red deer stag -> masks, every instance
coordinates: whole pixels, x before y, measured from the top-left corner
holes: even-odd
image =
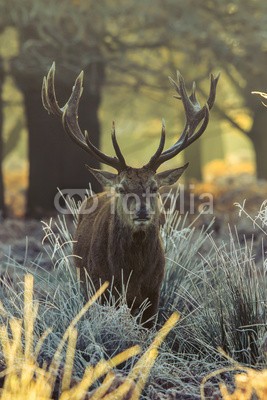
[[[104,187],[113,188],[113,191],[104,192],[97,195],[98,206],[92,213],[85,213],[92,205],[94,198],[89,198],[84,201],[81,207],[74,245],[74,254],[79,256],[76,261],[76,266],[81,270],[81,281],[85,282],[87,272],[96,288],[105,281],[113,282],[113,293],[122,293],[122,271],[124,282],[128,282],[126,297],[127,303],[134,313],[147,298],[150,305],[145,311],[141,320],[148,328],[154,324],[153,320],[157,311],[161,284],[164,276],[165,260],[161,237],[159,224],[161,212],[159,198],[159,187],[174,184],[186,169],[188,165],[158,173],[157,170],[161,164],[171,159],[195,141],[204,133],[209,121],[209,111],[214,104],[217,84],[219,76],[215,77],[211,74],[210,92],[207,102],[202,108],[195,97],[195,83],[193,83],[192,94],[188,96],[181,73],[177,73],[177,82],[171,81],[176,90],[178,99],[182,100],[186,119],[184,130],[175,144],[164,151],[165,135],[165,127],[163,122],[159,146],[147,164],[140,168],[134,168],[127,165],[116,138],[114,123],[112,131],[112,142],[117,157],[108,156],[93,145],[86,131],[82,132],[78,123],[78,109],[80,98],[82,94],[83,72],[77,77],[70,97],[64,107],[60,108],[57,101],[54,84],[55,68],[54,63],[43,82],[42,95],[43,105],[48,112],[56,115],[61,118],[65,131],[73,141],[104,164],[108,165],[117,170],[117,174],[88,167],[90,171]]]

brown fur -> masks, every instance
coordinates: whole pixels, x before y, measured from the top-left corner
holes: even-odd
[[[159,227],[161,214],[160,209],[159,195],[157,192],[151,202],[151,207],[147,209],[151,214],[151,219],[147,225],[135,227],[130,216],[128,220],[120,207],[121,199],[115,192],[112,196],[109,192],[105,192],[85,200],[81,207],[75,241],[74,252],[78,257],[75,265],[80,268],[81,280],[85,283],[87,271],[95,287],[99,288],[101,282],[107,281],[115,283],[113,293],[122,293],[122,271],[124,284],[128,283],[126,296],[128,305],[134,311],[148,298],[150,306],[144,311],[143,322],[152,317],[157,313],[161,285],[164,275],[165,259]],[[142,191],[147,191],[154,185],[160,186],[160,175],[150,171],[148,172],[142,169],[131,169],[126,173],[116,175],[114,186],[123,184],[127,186],[130,193],[135,193],[142,198]],[[94,212],[86,213],[95,201],[99,202]],[[151,326],[152,322],[148,322],[145,326]],[[135,208],[132,215],[135,216]],[[116,210],[112,214],[111,210]],[[181,175],[181,169],[178,174]]]
[[[127,293],[127,302],[129,307],[133,306],[133,311],[139,307],[145,299],[149,300],[151,304],[149,308],[144,312],[143,322],[157,313],[160,286],[164,275],[164,266],[165,262],[163,249],[159,232],[159,222],[150,226],[147,232],[141,231],[133,233],[129,227],[120,222],[119,216],[110,214],[110,204],[111,199],[106,200],[106,193],[102,193],[98,197],[100,201],[99,210],[91,214],[85,215],[80,215],[76,238],[77,242],[74,246],[74,252],[83,258],[77,260],[76,266],[81,268],[81,279],[85,281],[85,272],[82,267],[84,266],[96,288],[99,287],[99,280],[111,282],[114,278],[114,288],[117,288],[118,292],[122,294],[122,270],[123,274],[124,285],[128,282]],[[83,206],[87,206],[91,199],[89,198]],[[90,225],[91,229],[87,229]]]

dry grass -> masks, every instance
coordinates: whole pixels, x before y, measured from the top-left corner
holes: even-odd
[[[234,383],[234,390],[231,386],[230,390],[224,382],[219,383],[220,392],[223,400],[254,400],[256,395],[257,400],[265,400],[267,397],[267,369],[259,371],[237,365],[233,368],[225,368],[211,373],[206,376],[203,380],[201,386],[201,399],[204,400],[206,399],[205,394],[205,384],[212,378],[226,372],[235,372]]]
[[[113,369],[130,358],[139,354],[141,350],[139,346],[134,346],[108,360],[100,360],[95,366],[89,365],[86,369],[80,381],[74,384],[72,378],[75,350],[78,336],[76,325],[89,308],[101,295],[107,287],[107,283],[102,286],[72,321],[65,332],[49,365],[38,366],[37,358],[47,336],[52,332],[46,330],[34,346],[34,331],[39,305],[33,298],[33,275],[26,275],[24,293],[24,312],[23,319],[11,318],[6,325],[0,325],[0,340],[6,368],[0,374],[5,377],[0,399],[7,400],[13,399],[22,400],[26,399],[51,400],[58,376],[64,343],[68,342],[59,395],[59,400],[81,400],[89,398],[94,400],[103,399],[124,399],[135,400],[139,399],[151,369],[158,355],[158,348],[162,343],[165,337],[178,321],[179,317],[177,313],[173,314],[157,334],[152,343],[143,355],[136,363],[128,375],[112,390],[113,385],[117,378]],[[101,385],[89,395],[89,391],[93,384],[102,376],[106,376]],[[6,316],[7,312],[1,303],[1,315]]]
[[[51,395],[53,399],[59,399],[66,387],[66,395],[83,380],[88,368],[94,369],[103,360],[108,363],[120,354],[138,345],[148,357],[145,369],[141,370],[143,357],[137,354],[130,359],[125,359],[123,364],[108,371],[89,388],[84,396],[105,394],[115,398],[108,390],[130,390],[144,400],[157,399],[199,399],[201,382],[205,376],[203,396],[213,400],[232,395],[235,389],[238,396],[239,375],[248,376],[246,382],[249,391],[249,379],[258,372],[259,382],[266,376],[262,372],[266,366],[266,350],[262,344],[266,333],[267,292],[266,287],[266,253],[262,252],[262,262],[257,266],[254,261],[253,244],[248,236],[244,242],[239,241],[235,233],[230,231],[226,242],[215,241],[210,229],[199,231],[186,223],[185,218],[171,213],[162,232],[166,249],[167,267],[165,280],[162,288],[159,318],[159,328],[174,311],[179,312],[181,319],[161,345],[160,350],[155,351],[155,330],[148,332],[138,323],[140,316],[132,317],[122,297],[118,308],[111,298],[107,305],[102,306],[96,302],[76,324],[72,324],[82,308],[84,302],[73,266],[72,239],[69,227],[62,217],[44,224],[45,239],[43,243],[47,261],[40,266],[40,261],[32,259],[28,250],[23,265],[9,257],[5,265],[6,275],[2,277],[1,296],[6,315],[0,315],[4,335],[10,340],[8,348],[12,348],[14,339],[10,323],[15,319],[21,327],[22,339],[16,339],[16,343],[22,343],[21,348],[25,349],[26,344],[23,331],[26,310],[23,304],[22,275],[30,271],[34,276],[34,305],[38,301],[38,309],[33,330],[33,346],[39,353],[34,355],[35,366],[39,372],[34,372],[32,376],[34,380],[43,369],[48,372],[64,336],[66,340],[60,355],[60,364],[55,371],[56,383]],[[264,234],[266,226],[266,214],[264,206],[260,210],[256,222]],[[70,325],[74,338],[71,346],[67,333]],[[77,216],[77,206],[71,204],[75,221]],[[21,384],[21,373],[15,373],[15,380]],[[2,370],[7,356],[2,350]],[[232,359],[218,351],[219,345]],[[227,397],[225,398],[242,400],[249,397]],[[131,390],[126,384],[131,377]],[[43,337],[42,347],[38,342]],[[256,225],[253,218],[250,223]],[[49,264],[50,270],[44,268]],[[35,315],[33,306],[31,314]]]

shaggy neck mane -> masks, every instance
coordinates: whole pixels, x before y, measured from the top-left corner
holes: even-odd
[[[149,262],[156,257],[156,253],[160,245],[159,230],[159,225],[153,224],[147,226],[145,230],[134,231],[131,227],[122,223],[118,215],[114,214],[114,219],[111,224],[113,230],[109,232],[109,254],[113,264],[115,262],[116,268],[127,269],[129,273],[132,270],[140,273],[144,268],[146,268]]]

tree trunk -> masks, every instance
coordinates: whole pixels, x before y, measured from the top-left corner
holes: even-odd
[[[265,108],[260,104],[259,104],[254,113],[254,117],[252,126],[250,131],[248,135],[251,140],[255,150],[256,173],[258,179],[262,179],[267,180],[267,112]]]
[[[30,164],[29,177],[29,183],[27,203],[27,216],[36,217],[38,218],[55,210],[54,198],[59,189],[76,189],[87,189],[90,181],[93,191],[97,192],[101,190],[99,183],[89,173],[85,166],[86,163],[93,167],[99,168],[99,163],[72,141],[63,130],[61,120],[47,113],[44,109],[41,100],[41,87],[42,77],[28,77],[16,75],[16,81],[24,95],[25,107],[29,136],[29,160]],[[80,104],[79,111],[79,122],[82,129],[87,129],[91,139],[95,146],[99,147],[100,133],[100,126],[98,116],[98,111],[101,98],[100,93],[100,89],[96,92],[92,93],[85,83],[84,90]],[[63,105],[69,97],[71,93],[72,82],[65,83],[61,82],[56,82],[56,90],[59,103]]]
[[[194,179],[198,181],[202,181],[202,170],[201,149],[201,140],[198,140],[195,142],[185,150],[185,162],[189,162],[189,166],[186,171],[185,174],[185,179],[187,183]]]
[[[0,58],[0,218],[5,217],[6,211],[4,197],[4,189],[3,176],[2,165],[3,157],[2,159],[3,153],[3,140],[2,136],[3,128],[3,107],[2,90],[4,78],[4,73],[2,60]]]

